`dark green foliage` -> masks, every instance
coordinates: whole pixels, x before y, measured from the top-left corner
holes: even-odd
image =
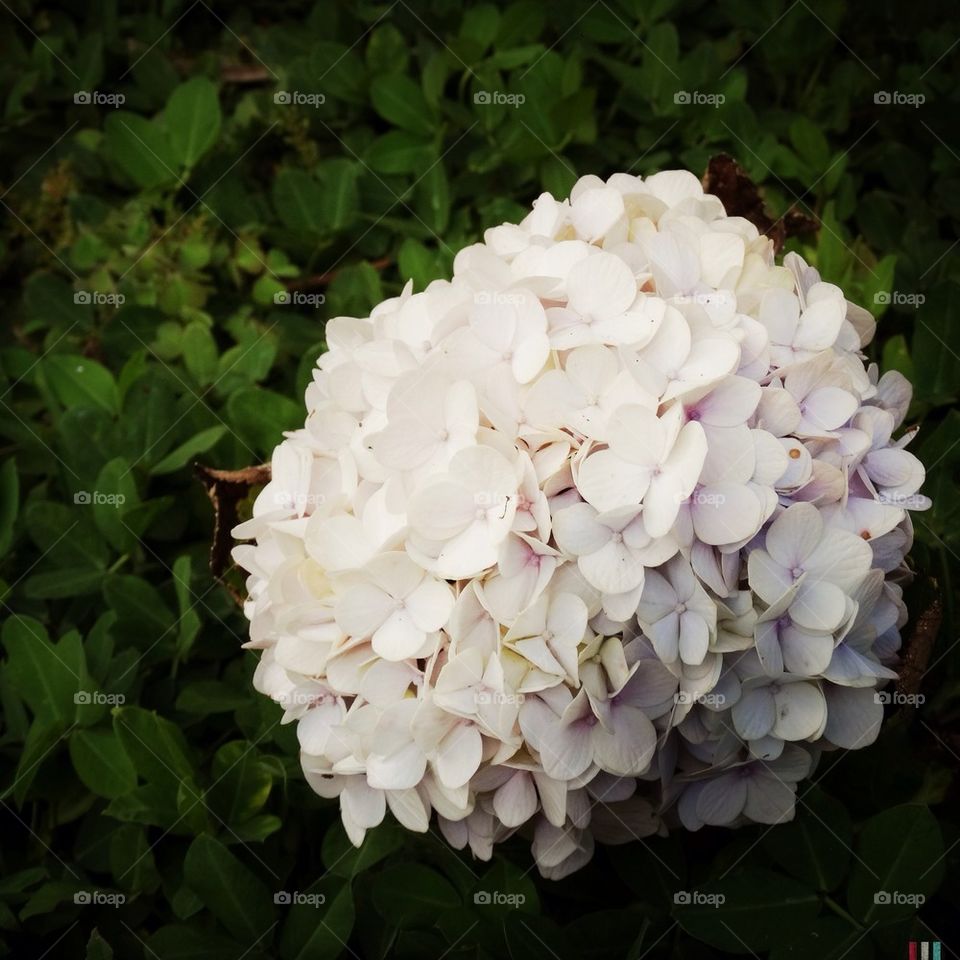
[[[693,958],[735,955],[858,960],[906,957],[906,940],[953,939],[957,904],[960,689],[955,584],[960,566],[959,292],[960,142],[956,124],[960,18],[949,4],[667,0],[368,3],[63,2],[58,6],[12,0],[0,14],[4,98],[0,103],[0,255],[6,324],[0,356],[0,594],[5,608],[0,665],[0,956],[321,960],[325,958]],[[824,756],[790,826],[681,834],[599,851],[588,868],[558,883],[539,879],[525,838],[506,843],[488,865],[452,851],[438,835],[412,836],[388,820],[355,852],[340,828],[335,803],[318,799],[301,780],[294,732],[250,685],[256,654],[241,651],[246,620],[206,567],[214,517],[191,464],[236,468],[264,461],[284,430],[302,421],[301,399],[331,315],[363,315],[411,277],[418,288],[450,271],[454,253],[494,224],[517,217],[544,188],[563,196],[577,176],[682,166],[700,172],[717,152],[731,153],[763,189],[774,216],[797,204],[823,223],[818,235],[789,242],[880,321],[872,358],[911,377],[933,511],[916,516],[914,615],[928,606],[934,576],[946,610],[917,709],[895,710],[878,743],[854,756]],[[915,899],[875,903],[881,889]],[[483,903],[491,889],[510,899]]]

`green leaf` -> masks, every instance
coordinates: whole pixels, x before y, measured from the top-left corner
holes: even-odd
[[[696,891],[684,891],[692,896],[695,892],[698,899],[688,904],[675,906],[673,913],[681,928],[694,937],[719,949],[739,953],[744,952],[744,943],[756,950],[762,951],[801,933],[819,912],[820,902],[816,892],[797,881],[766,870],[748,869],[728,879],[716,880],[698,886]],[[723,902],[707,899],[711,897],[723,897]]]
[[[222,425],[217,425],[201,431],[177,447],[152,467],[150,474],[154,476],[171,473],[182,468],[192,461],[194,457],[211,449],[227,434],[228,428]]]
[[[143,826],[135,824],[126,824],[114,830],[110,842],[110,868],[118,887],[137,893],[150,892],[158,887],[160,881],[152,849],[148,841],[147,833]]]
[[[216,87],[205,77],[197,76],[178,86],[169,99],[165,112],[165,119],[173,153],[178,162],[186,168],[192,168],[202,156],[216,141],[219,134],[221,115]]]
[[[389,74],[375,77],[370,86],[370,97],[374,108],[380,116],[396,126],[416,134],[430,135],[434,127],[434,120],[420,87],[405,75]]]
[[[927,807],[915,804],[904,804],[881,812],[866,822],[859,836],[848,892],[848,906],[852,914],[866,923],[885,922],[910,916],[917,912],[917,902],[908,899],[929,896],[939,887],[944,873],[944,846],[939,824]]]
[[[54,599],[86,595],[98,592],[103,584],[104,575],[102,570],[89,566],[63,567],[56,570],[31,576],[24,582],[24,594],[31,599]]]
[[[124,458],[118,457],[105,464],[98,475],[92,503],[94,521],[108,542],[119,552],[128,552],[135,546],[137,539],[135,532],[124,521],[124,515],[140,503],[132,468]]]
[[[177,160],[168,138],[157,124],[131,112],[119,110],[109,114],[104,122],[104,151],[139,186],[146,189],[167,185],[177,181],[176,167]]]
[[[119,412],[119,395],[114,377],[109,370],[97,362],[81,356],[58,354],[47,357],[44,363],[45,377],[57,398],[65,407],[90,406],[98,407],[112,413]]]
[[[77,634],[65,636],[56,646],[50,642],[45,627],[38,621],[30,617],[15,615],[8,618],[2,627],[2,641],[9,657],[7,668],[20,696],[25,700],[36,716],[55,720],[63,729],[72,721],[76,712],[75,695],[82,689],[86,679],[82,645]]]
[[[283,926],[280,943],[280,957],[284,960],[311,960],[322,957],[326,960],[331,960],[340,955],[348,941],[355,921],[355,911],[351,886],[334,878],[325,878],[313,884],[301,893],[306,897],[314,897],[318,900],[297,903],[291,906]]]
[[[137,624],[141,635],[138,639],[142,642],[156,642],[169,634],[175,622],[173,615],[157,590],[143,578],[131,575],[114,574],[103,583],[103,592],[108,605],[117,613],[118,621],[127,624]]]
[[[442,161],[437,161],[419,179],[417,185],[417,212],[426,225],[436,234],[441,235],[446,231],[449,224],[451,202],[448,178]]]
[[[273,924],[273,893],[239,860],[221,843],[209,835],[201,835],[194,840],[187,852],[184,864],[184,880],[228,932],[245,943],[252,944],[260,940]]]
[[[328,231],[337,231],[348,227],[356,218],[359,208],[359,194],[357,186],[358,167],[354,162],[344,159],[335,159],[325,163],[317,170],[323,187],[318,210],[321,223]]]
[[[266,803],[273,785],[273,777],[270,769],[263,764],[253,744],[246,741],[234,741],[221,746],[213,758],[212,785],[207,796],[207,804],[219,818],[228,825],[240,824],[257,814]]]
[[[852,823],[844,805],[817,789],[806,792],[798,805],[796,819],[769,832],[764,839],[764,846],[776,862],[793,875],[822,891],[831,891],[841,883],[849,865],[852,846]]]
[[[76,730],[70,735],[69,750],[72,762],[79,778],[93,794],[110,799],[123,795],[136,787],[136,771],[114,730]]]
[[[32,784],[42,765],[57,756],[56,744],[63,738],[64,726],[62,721],[41,715],[30,726],[20,754],[13,781],[4,792],[4,796],[12,794],[16,803],[21,807],[26,799]]]
[[[376,878],[373,888],[373,902],[379,914],[398,926],[415,926],[434,919],[444,911],[455,909],[460,906],[461,900],[456,890],[448,880],[433,869],[417,863],[400,863],[386,868]]]
[[[273,184],[273,204],[280,218],[286,226],[292,229],[319,233],[323,232],[325,226],[322,212],[325,202],[324,190],[314,178],[304,171],[296,168],[282,168],[278,173]]]
[[[187,370],[200,386],[206,386],[213,382],[217,371],[218,353],[216,343],[208,326],[200,320],[194,320],[185,327],[183,335],[183,360]]]
[[[189,555],[182,555],[175,561],[172,569],[175,592],[177,597],[179,613],[178,623],[177,656],[182,658],[187,656],[202,625],[200,617],[195,608],[195,604],[191,590],[191,574],[192,562]]]
[[[112,948],[99,932],[96,928],[91,933],[86,947],[85,960],[113,960],[114,953]]]
[[[149,782],[167,789],[176,790],[183,780],[192,778],[194,770],[188,746],[180,729],[173,722],[139,707],[125,706],[115,710],[113,716],[114,729],[126,753],[140,776]]]
[[[403,842],[403,834],[396,825],[386,822],[367,832],[359,849],[353,845],[339,821],[335,821],[324,833],[322,848],[322,859],[327,870],[334,875],[349,879],[365,871],[390,855],[400,848]]]
[[[379,173],[386,174],[421,173],[427,169],[436,158],[434,145],[404,131],[397,130],[388,133],[376,139],[367,150],[366,161],[372,169]]]
[[[960,360],[953,346],[960,310],[960,284],[950,283],[936,286],[916,313],[911,353],[915,369],[922,372],[915,385],[917,399],[939,404],[950,402],[957,397],[960,386]]]
[[[19,508],[19,483],[16,462],[12,457],[5,460],[0,468],[0,555],[5,554],[10,545],[13,538],[14,528]]]
[[[303,424],[304,414],[301,405],[280,394],[261,388],[250,387],[238,390],[227,401],[226,410],[229,421],[238,435],[260,453],[267,455],[281,441],[283,431],[295,429]]]

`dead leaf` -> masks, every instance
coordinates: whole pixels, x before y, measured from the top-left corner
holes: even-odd
[[[195,463],[194,472],[203,484],[212,504],[214,513],[214,527],[209,558],[210,569],[216,579],[225,586],[237,602],[242,605],[244,598],[233,584],[225,578],[234,565],[230,555],[234,542],[231,532],[238,522],[238,504],[248,497],[253,488],[264,485],[271,480],[271,466],[266,464],[234,470],[219,470]]]
[[[761,234],[768,236],[773,240],[775,251],[779,253],[788,237],[812,233],[820,227],[818,222],[795,208],[791,208],[781,217],[774,220],[767,211],[758,187],[742,167],[728,155],[720,154],[711,158],[702,182],[705,191],[718,197],[723,204],[728,216],[742,217],[755,225]]]

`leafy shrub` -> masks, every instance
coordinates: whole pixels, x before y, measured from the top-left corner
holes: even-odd
[[[484,4],[354,4],[68,3],[46,9],[18,0],[3,20],[2,263],[8,321],[1,354],[3,458],[0,479],[3,606],[0,938],[8,956],[162,957],[506,956],[687,957],[766,952],[773,958],[902,956],[906,939],[944,939],[953,903],[944,876],[955,874],[958,681],[954,588],[960,544],[957,311],[956,11],[943,5],[670,0]],[[411,278],[418,287],[449,272],[454,252],[489,226],[514,217],[544,188],[563,196],[578,174],[703,167],[720,151],[737,157],[778,217],[795,206],[819,218],[819,232],[788,241],[880,320],[872,357],[917,384],[909,422],[919,425],[933,511],[918,518],[911,609],[922,615],[940,594],[944,623],[931,653],[936,613],[930,611],[911,648],[922,705],[897,705],[878,744],[859,755],[824,761],[793,825],[661,838],[608,851],[563,883],[535,880],[524,843],[480,867],[432,835],[411,836],[384,824],[357,853],[347,843],[332,808],[301,783],[293,733],[249,686],[255,656],[241,652],[246,624],[232,597],[207,571],[213,513],[190,468],[196,460],[228,469],[260,462],[302,415],[300,400],[330,315],[363,314]]]

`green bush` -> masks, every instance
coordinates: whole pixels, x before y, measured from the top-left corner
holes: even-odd
[[[907,939],[945,939],[957,902],[957,777],[960,707],[955,589],[960,549],[957,246],[960,182],[956,115],[960,17],[947,4],[667,0],[576,0],[562,4],[356,3],[63,2],[52,8],[11,0],[2,19],[1,266],[7,319],[0,357],[0,543],[3,547],[0,763],[0,949],[4,955],[95,958],[576,957],[905,957]],[[821,221],[818,233],[788,241],[880,320],[871,357],[917,384],[911,415],[935,507],[916,517],[915,566],[923,575],[907,595],[916,617],[940,595],[945,619],[931,652],[929,623],[911,644],[925,704],[893,712],[878,743],[858,754],[824,758],[791,826],[672,836],[600,851],[588,868],[557,884],[537,877],[525,840],[508,842],[489,865],[453,852],[435,833],[412,836],[387,823],[354,852],[339,825],[335,802],[317,799],[300,778],[295,736],[275,706],[250,688],[255,654],[241,650],[247,621],[207,567],[214,517],[193,462],[232,469],[264,461],[284,430],[302,422],[301,399],[331,315],[363,315],[411,278],[417,288],[450,272],[454,252],[492,225],[516,218],[544,188],[562,197],[578,176],[682,166],[699,172],[719,152],[731,153],[760,186],[775,217],[796,206]],[[674,903],[677,891],[723,893],[734,910]],[[473,892],[491,888],[524,896],[521,908],[476,905]],[[874,890],[921,893],[928,902],[878,907]]]

